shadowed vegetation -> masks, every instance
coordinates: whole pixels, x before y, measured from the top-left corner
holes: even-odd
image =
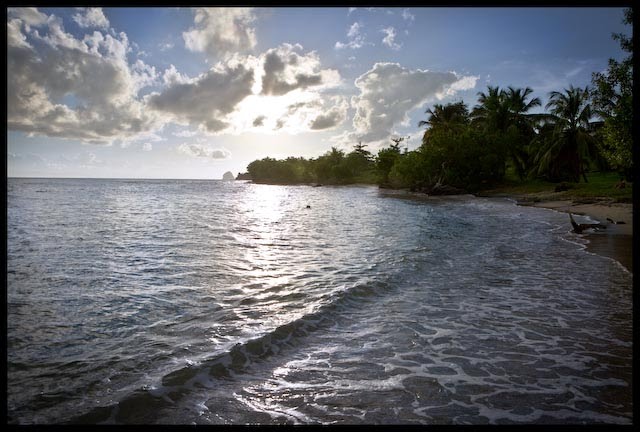
[[[359,144],[354,147],[354,150],[347,154],[343,151],[334,147],[323,155],[315,159],[296,158],[292,157],[282,160],[267,158],[251,162],[247,168],[250,178],[257,183],[288,184],[331,184],[374,183],[378,180],[375,171],[375,161],[370,152],[365,149],[365,145]]]

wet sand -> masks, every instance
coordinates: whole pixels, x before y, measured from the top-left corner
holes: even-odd
[[[595,220],[608,228],[595,232],[583,234],[589,242],[587,246],[588,251],[614,259],[621,263],[626,269],[633,273],[633,255],[632,251],[633,235],[633,206],[629,203],[607,203],[577,204],[569,200],[562,201],[541,201],[533,203],[522,203],[526,205],[530,205],[573,214],[577,223],[593,223]],[[616,222],[624,222],[624,224],[613,224],[606,219],[608,218]],[[567,224],[571,223],[567,217]],[[588,215],[588,219],[583,217]]]

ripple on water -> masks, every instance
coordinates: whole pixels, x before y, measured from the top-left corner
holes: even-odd
[[[542,209],[517,207],[504,201],[468,197],[417,202],[381,197],[375,187],[314,188],[256,185],[243,182],[8,179],[8,406],[10,423],[63,422],[69,420],[82,423],[420,423],[435,424],[631,422],[631,276],[607,260],[584,252],[580,246],[563,240],[565,217]],[[300,210],[312,201],[313,212]]]

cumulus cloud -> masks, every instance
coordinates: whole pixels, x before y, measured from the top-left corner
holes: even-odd
[[[477,82],[480,77],[478,76],[464,76],[447,88],[444,93],[440,93],[436,96],[440,98],[444,96],[451,96],[460,91],[471,89],[475,87]]]
[[[346,98],[342,96],[335,96],[328,98],[317,95],[313,95],[309,100],[296,103],[290,105],[285,113],[281,116],[276,124],[277,129],[284,128],[290,132],[296,133],[306,131],[317,131],[335,128],[341,124],[346,118],[348,108],[349,104]]]
[[[281,95],[289,92],[297,88],[304,88],[320,84],[322,81],[320,74],[315,74],[295,73],[288,81],[285,77],[285,69],[287,65],[295,65],[297,61],[294,56],[291,63],[285,63],[281,57],[276,52],[271,52],[266,57],[264,68],[264,74],[262,82],[262,93],[268,95]]]
[[[110,23],[104,14],[101,8],[96,8],[91,7],[87,8],[78,8],[79,13],[73,15],[72,18],[80,27],[85,28],[101,28],[105,29],[109,27]]]
[[[178,123],[196,125],[208,132],[218,132],[228,127],[228,123],[224,119],[227,114],[231,113],[239,102],[252,93],[252,87],[254,83],[254,72],[241,64],[227,65],[217,64],[213,69],[188,82],[174,82],[161,92],[155,92],[147,96],[146,100],[150,108],[168,115],[174,121]]]
[[[150,86],[154,85],[158,83],[158,74],[156,71],[155,67],[148,65],[138,58],[130,67],[132,78],[133,93],[137,93],[141,89]]]
[[[13,7],[7,9],[8,16],[12,17],[17,18],[27,26],[32,26],[36,27],[44,25],[47,21],[47,15],[39,11],[34,7]]]
[[[317,116],[310,122],[310,130],[322,130],[334,128],[340,125],[345,120],[349,106],[348,102],[342,97],[337,96],[329,100],[330,108]]]
[[[403,44],[399,44],[395,42],[396,32],[395,28],[391,26],[390,27],[384,28],[381,31],[387,35],[383,38],[382,43],[390,48],[395,50],[399,50]]]
[[[459,90],[474,88],[476,78],[460,77],[452,72],[435,72],[417,69],[413,70],[405,68],[396,63],[376,63],[371,69],[356,79],[355,84],[360,91],[359,95],[352,97],[351,104],[357,110],[352,121],[356,132],[350,139],[356,138],[368,142],[376,141],[388,138],[395,125],[402,124],[407,125],[409,121],[408,113],[412,110],[421,106],[429,100],[440,98]]]
[[[136,93],[141,89],[155,80],[155,70],[139,61],[132,65],[127,64],[126,54],[131,50],[125,33],[104,34],[98,31],[79,39],[64,31],[61,19],[52,15],[46,19],[46,29],[38,10],[13,10],[14,16],[24,18],[44,27],[40,29],[31,29],[22,18],[13,18],[8,24],[7,63],[7,129],[22,131],[30,134],[81,140],[88,143],[109,144],[117,139],[124,139],[156,127],[156,118],[145,110]],[[28,40],[43,42],[33,45]]]
[[[318,100],[322,91],[340,84],[340,74],[335,70],[323,68],[316,52],[304,52],[303,46],[286,44],[270,49],[258,56],[235,54],[218,63],[207,72],[195,78],[190,78],[179,73],[173,65],[163,73],[163,80],[166,86],[163,90],[148,95],[145,99],[151,109],[163,115],[168,120],[197,127],[202,131],[210,133],[229,133],[236,134],[257,128],[264,132],[283,128],[289,132],[296,133],[308,127],[311,118],[317,117],[319,108],[309,102]],[[292,110],[291,106],[296,104],[304,108]],[[340,116],[334,114],[333,119],[338,120]]]
[[[165,70],[162,77],[164,84],[168,85],[181,84],[187,83],[191,81],[186,75],[180,73],[172,63],[169,68]]]
[[[344,48],[356,49],[360,48],[365,45],[365,37],[362,31],[364,25],[358,22],[354,22],[350,27],[347,33],[347,42],[342,42],[338,41],[334,44],[336,49],[346,49]]]
[[[205,144],[190,144],[184,143],[178,146],[178,151],[188,156],[195,157],[213,159],[219,160],[228,158],[232,155],[227,149],[221,148],[212,148]]]
[[[317,117],[312,122],[309,129],[316,130],[321,130],[330,128],[335,127],[341,123],[344,119],[340,112],[336,110],[332,110],[326,114],[322,114]]]
[[[228,118],[231,126],[227,132],[236,134],[257,128],[263,133],[285,132],[291,134],[329,129],[338,125],[345,120],[348,107],[348,100],[342,96],[336,96],[329,98],[318,92],[305,90],[288,93],[282,96],[274,96],[252,95],[248,97],[239,104],[237,110]]]
[[[211,58],[221,57],[234,52],[252,49],[256,44],[255,29],[251,26],[256,19],[253,8],[195,8],[194,27],[183,33],[183,37],[186,46],[190,51],[204,52]]]
[[[317,54],[313,51],[302,55],[297,52],[303,49],[299,44],[293,45],[285,43],[279,47],[267,51],[262,57],[263,70],[262,83],[262,95],[282,95],[297,89],[304,89],[309,87],[335,83],[339,78],[337,71],[329,69],[323,70]]]
[[[309,131],[313,120],[328,109],[323,107],[324,93],[341,84],[340,74],[336,70],[323,68],[316,51],[305,52],[302,46],[286,44],[270,49],[256,57],[252,56],[236,56],[225,63],[228,65],[243,66],[254,71],[254,83],[251,87],[252,93],[242,99],[226,117],[220,117],[228,126],[224,131],[225,133],[238,134],[258,128],[263,133],[284,132],[292,134]],[[333,119],[337,121],[341,117],[334,113]]]
[[[53,15],[48,16],[33,8],[11,8],[7,25],[8,70],[7,129],[21,131],[31,135],[41,135],[109,145],[118,140],[123,147],[155,141],[152,135],[169,122],[189,126],[202,132],[236,134],[257,128],[266,133],[278,129],[290,133],[328,129],[342,122],[346,115],[347,105],[341,102],[326,104],[324,93],[342,83],[338,70],[323,67],[316,51],[305,52],[300,45],[283,44],[258,55],[233,54],[224,58],[207,71],[193,78],[183,74],[173,65],[161,72],[135,55],[134,46],[125,33],[93,28],[81,37],[65,32],[62,19]],[[159,85],[152,93],[143,94],[144,90]],[[207,19],[203,18],[196,24],[205,26]],[[87,10],[82,10],[82,18],[90,15]],[[360,30],[354,26],[353,35]]]
[[[7,24],[7,46],[18,52],[22,50],[29,49],[33,48],[31,44],[27,41],[27,37],[22,33],[21,29],[23,22],[19,19],[10,19]]]

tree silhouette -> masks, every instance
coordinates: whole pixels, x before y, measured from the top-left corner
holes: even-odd
[[[633,124],[633,39],[622,34],[612,34],[614,39],[619,41],[621,48],[629,54],[626,58],[619,62],[611,58],[606,72],[592,74],[592,81],[594,88],[592,99],[594,110],[604,121],[604,125],[600,133],[602,139],[599,147],[604,157],[612,168],[619,170],[628,180],[632,180],[633,166],[633,136],[632,132]],[[625,10],[623,23],[631,25],[633,13],[631,8]]]
[[[471,112],[472,124],[495,136],[495,139],[501,142],[519,177],[523,179],[530,166],[530,158],[527,150],[528,144],[535,136],[534,123],[545,115],[528,113],[534,107],[542,105],[539,98],[528,99],[533,91],[530,87],[516,88],[510,86],[505,90],[498,87],[488,86],[487,93],[479,92],[478,103]]]
[[[582,89],[571,86],[563,92],[552,91],[546,107],[551,113],[547,116],[553,126],[544,128],[540,135],[541,147],[536,156],[535,161],[538,174],[546,174],[553,179],[560,179],[563,175],[563,171],[570,175],[572,180],[578,182],[581,174],[585,182],[587,181],[585,166],[588,157],[596,152],[596,139],[590,134],[592,113],[588,88]]]
[[[428,126],[428,129],[424,132],[422,140],[423,144],[427,144],[429,139],[430,131],[434,128],[438,128],[455,129],[462,125],[465,125],[469,123],[469,114],[467,106],[462,102],[458,102],[445,105],[435,104],[433,108],[425,111],[429,115],[428,119],[419,121],[418,127]]]

